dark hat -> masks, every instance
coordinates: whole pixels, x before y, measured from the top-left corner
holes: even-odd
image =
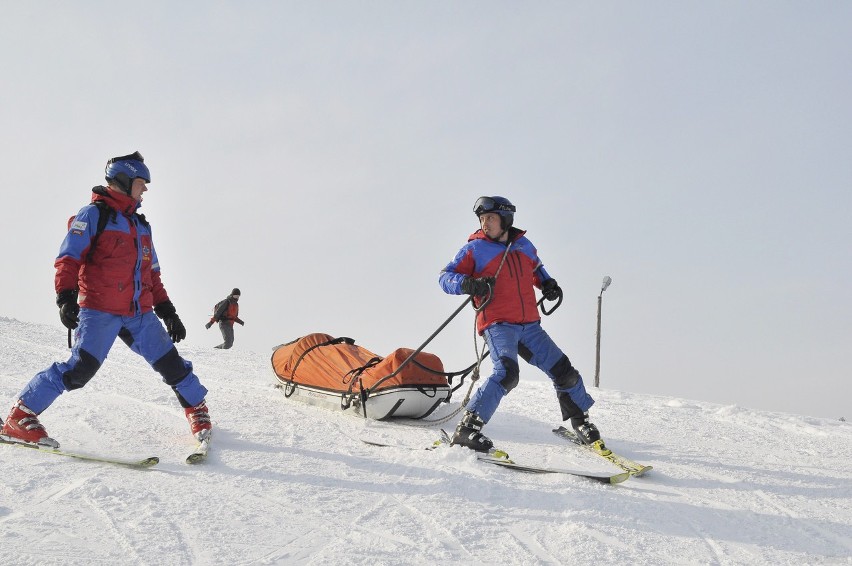
[[[234,288],[231,292],[230,294],[233,295],[241,295],[240,291],[238,288]]]

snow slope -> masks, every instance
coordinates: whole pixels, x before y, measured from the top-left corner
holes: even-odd
[[[183,414],[171,392],[148,366],[118,342],[103,368],[85,389],[63,395],[41,418],[48,430],[67,449],[128,456],[160,455],[161,463],[148,472],[70,460],[16,447],[0,446],[0,564],[364,564],[852,564],[852,423],[608,390],[592,390],[598,401],[592,414],[613,449],[656,468],[646,477],[611,486],[567,476],[526,474],[478,463],[470,452],[458,447],[427,451],[372,447],[357,441],[361,435],[377,435],[409,444],[428,443],[441,425],[424,428],[364,420],[287,400],[274,385],[268,352],[181,349],[211,391],[207,399],[216,425],[215,450],[206,464],[190,468],[182,461],[193,445]],[[522,369],[522,382],[504,402],[486,432],[518,461],[607,471],[609,464],[560,441],[549,430],[559,423],[557,404],[547,382],[525,379],[532,371]],[[19,391],[34,372],[68,356],[64,329],[0,318],[0,408],[4,416]],[[445,416],[458,406],[454,403],[439,410]]]

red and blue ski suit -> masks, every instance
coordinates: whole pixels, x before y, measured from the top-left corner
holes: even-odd
[[[145,358],[175,392],[182,407],[192,407],[204,400],[207,390],[192,371],[192,364],[181,357],[153,310],[154,305],[170,300],[160,278],[160,270],[149,224],[137,212],[140,203],[129,196],[97,186],[93,191],[92,202],[103,201],[107,203],[111,217],[104,230],[97,238],[94,250],[89,254],[96,232],[100,210],[93,204],[85,205],[72,220],[55,262],[56,271],[55,286],[57,292],[79,289],[78,302],[81,306],[71,357],[66,363],[55,363],[32,378],[19,397],[36,415],[48,408],[62,392],[82,388],[99,370],[117,336],[135,352]]]
[[[465,277],[496,277],[491,301],[477,313],[477,330],[485,338],[493,365],[493,373],[477,390],[465,408],[476,413],[487,423],[496,411],[501,401],[519,382],[518,356],[545,372],[553,383],[560,406],[563,420],[581,417],[595,402],[585,390],[582,378],[564,353],[560,350],[541,326],[535,293],[544,281],[551,279],[538,256],[536,249],[522,230],[511,227],[507,243],[490,239],[480,230],[472,234],[467,242],[440,274],[439,283],[447,294],[463,294],[461,284]],[[474,297],[474,304],[479,308],[484,298]]]

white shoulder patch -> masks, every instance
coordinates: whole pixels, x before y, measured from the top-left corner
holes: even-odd
[[[71,231],[85,231],[87,227],[87,222],[76,220],[72,223],[71,227]]]

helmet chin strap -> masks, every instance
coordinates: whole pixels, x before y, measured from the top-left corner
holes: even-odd
[[[500,224],[501,232],[497,239],[499,242],[504,236],[508,236],[509,231],[512,225],[507,225],[506,218],[502,215],[500,215]]]
[[[123,173],[118,173],[111,181],[121,192],[129,196],[132,196],[132,180],[127,175]]]

